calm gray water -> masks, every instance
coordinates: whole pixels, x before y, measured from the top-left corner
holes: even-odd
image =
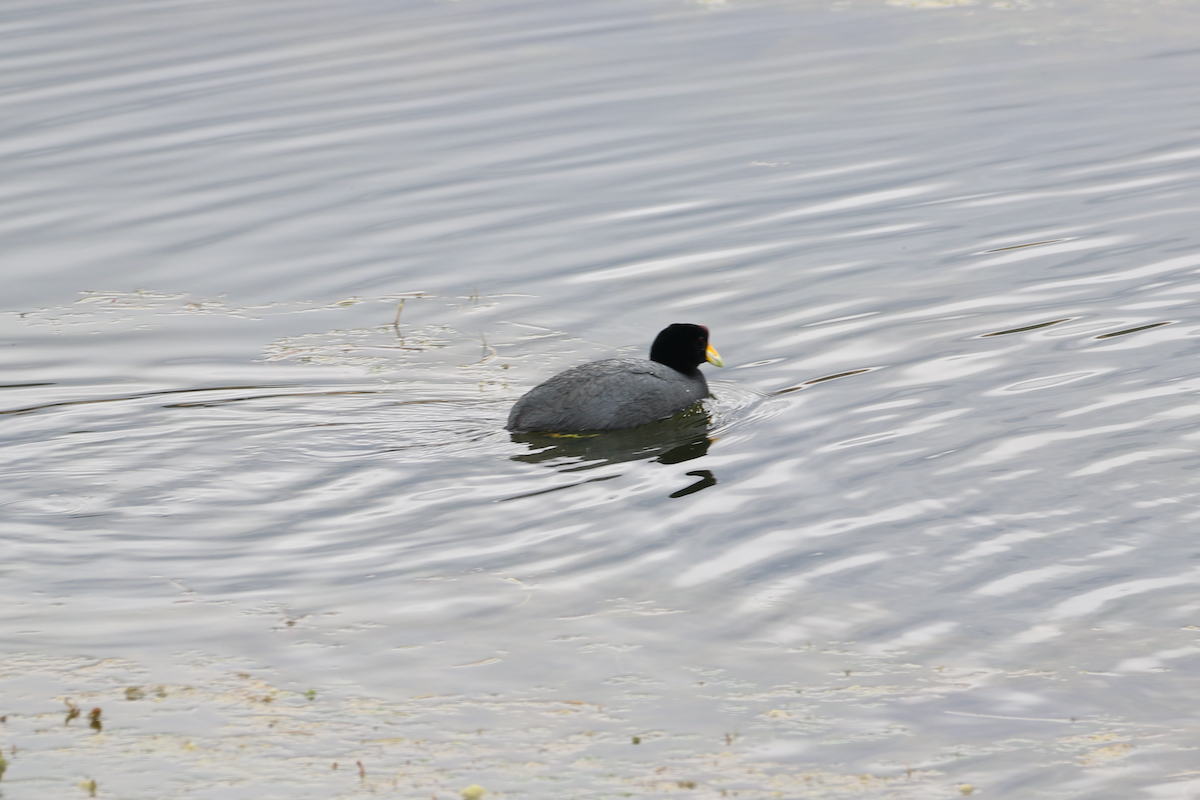
[[[371,796],[555,798],[1192,798],[1199,796],[1200,520],[1200,54],[1200,3],[566,2],[9,2],[0,11],[0,269],[0,737],[3,798],[318,798]],[[675,320],[707,324],[728,367],[712,370],[708,415],[596,440],[515,440],[501,429],[511,403],[536,382],[585,359],[645,353],[656,331]]]

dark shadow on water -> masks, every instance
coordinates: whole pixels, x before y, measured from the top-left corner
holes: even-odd
[[[648,460],[664,464],[679,464],[705,456],[712,442],[709,437],[710,419],[706,411],[698,408],[680,414],[670,419],[628,430],[574,434],[520,433],[511,434],[512,441],[528,445],[530,450],[511,457],[516,462],[543,464],[560,472],[580,472],[611,464]],[[717,480],[708,469],[686,473],[700,478],[685,488],[670,494],[673,498],[685,496],[716,484]],[[618,476],[606,476],[588,481],[609,480]]]
[[[667,464],[677,464],[705,455],[711,442],[708,436],[710,421],[706,411],[696,410],[681,413],[670,419],[627,430],[566,434],[544,433],[512,433],[512,441],[529,445],[531,449],[527,452],[512,456],[513,460],[526,463],[546,463],[566,471],[581,471],[609,464],[651,459]]]
[[[687,472],[687,476],[694,476],[698,478],[696,482],[684,488],[670,494],[669,497],[674,498],[680,498],[697,492],[716,484],[717,480],[710,470],[698,470]]]

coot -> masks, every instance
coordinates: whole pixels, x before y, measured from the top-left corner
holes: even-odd
[[[561,373],[534,388],[518,400],[511,410],[506,428],[515,432],[573,432],[629,429],[670,417],[709,395],[707,382],[697,367],[706,361],[720,367],[723,363],[716,350],[708,344],[708,328],[693,324],[672,324],[658,334],[652,346],[649,359],[616,358],[583,364]]]

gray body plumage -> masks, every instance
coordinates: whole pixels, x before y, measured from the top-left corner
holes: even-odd
[[[709,392],[705,378],[697,368],[686,374],[658,362],[640,358],[614,358],[581,365],[556,375],[528,392],[512,408],[506,428],[516,432],[565,432],[627,429],[668,418],[707,396]]]

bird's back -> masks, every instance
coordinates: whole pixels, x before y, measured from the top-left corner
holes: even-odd
[[[708,395],[707,382],[698,370],[686,375],[657,362],[634,358],[615,358],[580,365],[555,376],[531,390],[513,406],[506,428],[512,431],[562,431],[611,430],[631,428],[669,417]]]

